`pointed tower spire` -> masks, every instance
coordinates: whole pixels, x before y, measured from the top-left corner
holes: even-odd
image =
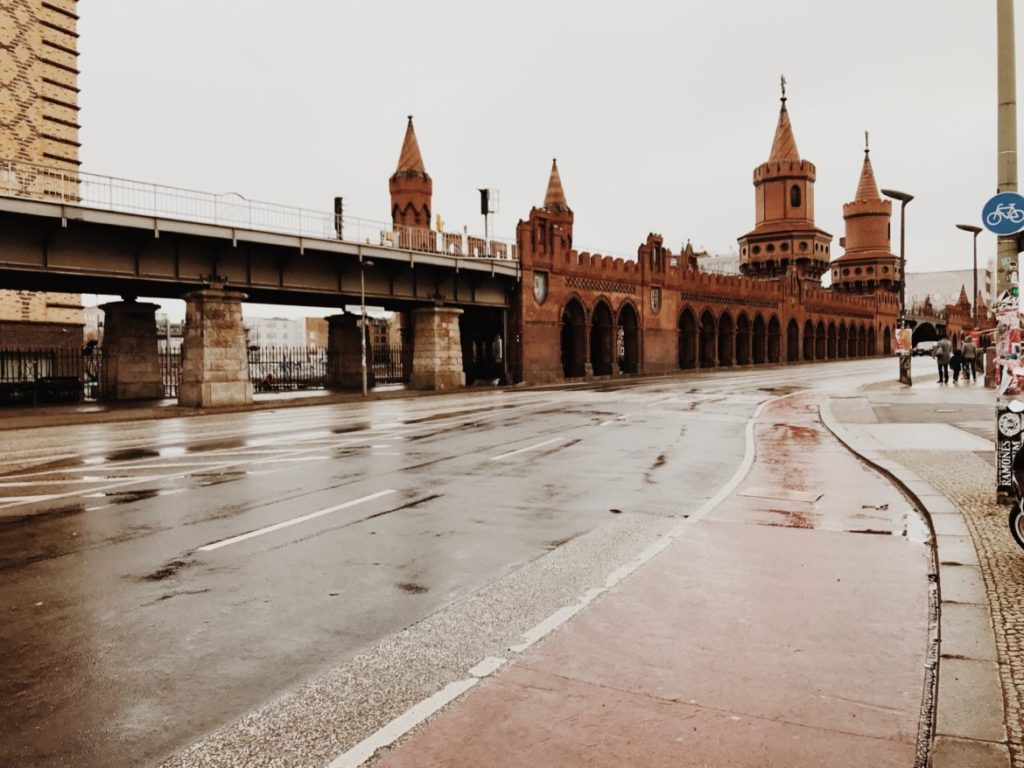
[[[787,98],[786,93],[786,81],[784,76],[781,76],[781,106],[780,113],[769,159],[770,163],[789,161],[800,161],[799,155],[786,105]]]
[[[409,114],[406,132],[396,172],[397,174],[418,175],[427,175],[416,137],[413,124],[413,116]]]
[[[550,211],[569,211],[570,209],[567,203],[560,177],[557,165],[557,159],[553,159],[551,171],[547,188],[543,207]]]
[[[868,133],[865,131],[865,156],[857,191],[854,199],[858,201],[865,200],[877,201],[881,199],[870,159],[870,150],[868,142]]]

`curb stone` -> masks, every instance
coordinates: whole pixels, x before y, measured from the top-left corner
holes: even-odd
[[[946,497],[905,466],[886,457],[884,453],[868,447],[836,419],[832,411],[831,398],[825,396],[820,403],[820,417],[827,429],[852,452],[899,485],[924,514],[933,534],[939,601],[938,658],[935,673],[935,702],[932,714],[932,743],[929,750],[928,768],[1010,768],[1010,760],[1002,687],[995,657],[995,635],[975,548],[960,512]]]

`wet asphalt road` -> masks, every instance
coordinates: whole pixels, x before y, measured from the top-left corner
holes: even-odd
[[[113,766],[204,763],[195,751],[178,763],[173,756],[200,738],[214,744],[217,729],[395,635],[519,573],[532,573],[529,587],[512,590],[513,613],[527,626],[546,615],[548,595],[597,565],[613,567],[662,525],[696,508],[728,480],[743,457],[744,425],[759,403],[806,381],[826,390],[848,389],[895,373],[894,360],[876,360],[737,372],[553,391],[487,392],[133,423],[0,432],[0,657],[0,766]],[[378,689],[402,685],[403,671],[397,661]],[[454,648],[458,635],[484,632],[469,625],[450,629]],[[353,740],[366,734],[358,722],[351,722]],[[376,718],[363,707],[367,729]]]

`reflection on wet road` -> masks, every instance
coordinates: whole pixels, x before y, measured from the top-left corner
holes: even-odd
[[[0,686],[0,764],[99,766],[156,764],[208,732],[435,613],[509,577],[535,570],[539,575],[502,607],[526,627],[547,615],[563,584],[618,565],[663,528],[705,502],[732,475],[743,453],[744,425],[759,403],[794,384],[792,368],[702,375],[554,391],[487,392],[144,422],[0,432],[0,602],[5,618],[0,634],[6,664]],[[891,360],[800,366],[799,377],[817,387],[848,388],[890,374]],[[479,623],[450,630],[473,636],[481,649],[501,644],[516,625]]]

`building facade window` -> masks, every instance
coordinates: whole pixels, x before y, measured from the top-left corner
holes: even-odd
[[[799,185],[792,185],[790,192],[790,202],[792,207],[796,208],[801,206],[802,200],[801,191]]]

